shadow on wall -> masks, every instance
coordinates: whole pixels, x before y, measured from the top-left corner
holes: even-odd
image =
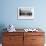
[[[2,29],[6,28],[5,27],[5,25],[4,24],[0,24],[0,43],[2,43],[2,36],[4,35],[1,33],[7,31]]]

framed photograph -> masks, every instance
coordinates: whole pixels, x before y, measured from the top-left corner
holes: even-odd
[[[18,10],[18,17],[17,15],[18,19],[34,19],[34,8],[28,7],[19,7]]]

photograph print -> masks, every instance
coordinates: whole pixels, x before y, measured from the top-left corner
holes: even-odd
[[[34,17],[34,8],[28,7],[19,7],[18,10],[18,19],[33,19]]]

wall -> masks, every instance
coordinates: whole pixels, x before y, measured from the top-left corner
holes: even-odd
[[[35,27],[39,27],[39,25],[44,28],[46,28],[46,20],[45,22],[46,18],[46,7],[45,3],[46,5],[46,0],[1,0],[1,11],[0,20],[0,24],[4,24],[6,26],[10,24],[12,24],[17,28],[24,28]],[[35,11],[35,15],[34,13],[35,18],[32,20],[17,20],[17,8],[21,6],[25,7],[23,6],[28,7],[33,7]]]

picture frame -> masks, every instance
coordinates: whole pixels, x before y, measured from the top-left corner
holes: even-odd
[[[17,19],[34,19],[34,8],[30,7],[20,7],[19,6],[18,10],[17,14],[18,12]]]

